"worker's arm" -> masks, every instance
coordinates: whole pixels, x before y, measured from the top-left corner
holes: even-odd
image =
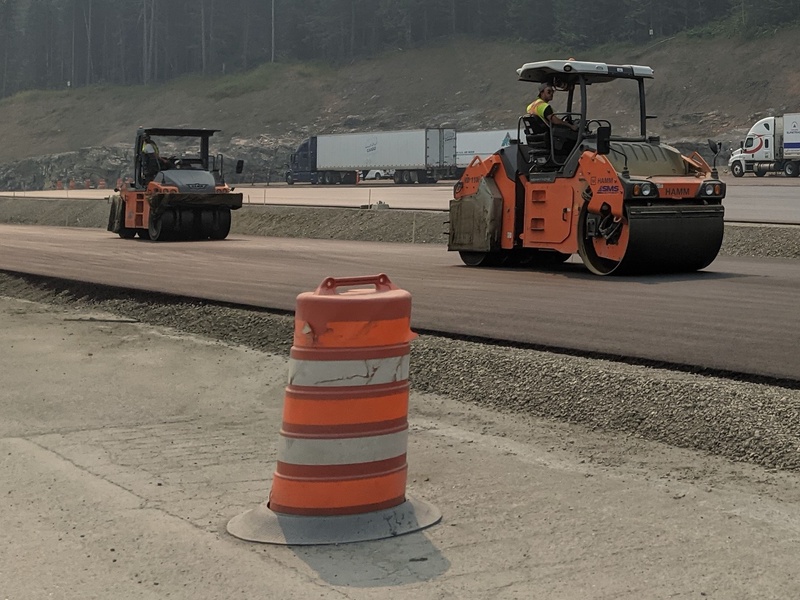
[[[567,122],[562,119],[554,114],[550,114],[550,120],[551,124],[555,125],[559,125],[563,126],[568,127],[573,131],[578,131],[577,125]]]

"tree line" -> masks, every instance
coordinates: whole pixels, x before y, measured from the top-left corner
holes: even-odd
[[[166,81],[185,75],[216,75],[243,71],[265,62],[310,61],[343,62],[364,58],[390,49],[419,47],[457,37],[553,44],[572,52],[608,42],[627,42],[645,44],[684,31],[720,25],[722,31],[759,33],[798,21],[800,0],[585,0],[327,0],[0,0],[0,98],[28,89],[59,89],[99,84],[135,85]]]

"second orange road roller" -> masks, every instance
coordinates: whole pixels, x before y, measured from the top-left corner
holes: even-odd
[[[209,139],[219,130],[183,128],[138,128],[134,147],[134,175],[112,194],[108,229],[123,238],[137,237],[154,241],[175,240],[225,239],[228,235],[231,225],[231,211],[241,208],[244,195],[235,192],[224,182],[223,155],[209,156]],[[160,153],[158,143],[179,154],[167,157]],[[243,163],[240,159],[236,165],[236,173],[242,173]]]
[[[720,144],[708,140],[714,159],[712,168],[697,151],[688,157],[648,133],[645,97],[645,82],[655,76],[650,66],[618,65],[569,59],[526,63],[517,72],[520,80],[537,83],[540,96],[548,97],[549,89],[566,93],[566,111],[546,120],[534,112],[518,118],[517,139],[484,160],[476,156],[456,184],[450,206],[449,250],[458,251],[464,264],[471,266],[559,263],[578,253],[586,267],[595,274],[687,272],[705,268],[716,258],[722,243],[725,188],[715,167]],[[629,124],[611,127],[615,118],[622,120],[629,114],[635,115]],[[612,94],[599,94],[613,83],[621,89]]]

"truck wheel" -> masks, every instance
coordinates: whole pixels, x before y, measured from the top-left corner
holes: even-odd
[[[742,177],[745,171],[742,163],[737,161],[733,163],[731,167],[731,171],[734,177]]]
[[[412,172],[410,171],[402,171],[402,175],[401,179],[403,184],[412,184],[413,182],[412,176]]]
[[[287,173],[285,176],[285,180],[288,185],[293,185],[294,181],[292,173]]]
[[[766,168],[760,166],[756,166],[755,168],[754,166],[754,174],[758,177],[764,177],[766,174]]]
[[[788,177],[797,177],[800,173],[800,163],[794,162],[786,162],[784,166],[784,174]]]
[[[393,176],[393,180],[395,184],[401,184],[402,182],[402,175],[404,172],[400,170],[396,170]]]

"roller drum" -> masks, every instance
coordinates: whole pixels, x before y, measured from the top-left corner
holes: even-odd
[[[720,249],[724,232],[724,208],[720,205],[663,205],[647,206],[627,205],[626,212],[627,244],[621,260],[613,261],[597,256],[594,250],[593,240],[584,238],[581,256],[593,272],[603,275],[616,274],[645,274],[690,272],[705,268],[714,261]]]

